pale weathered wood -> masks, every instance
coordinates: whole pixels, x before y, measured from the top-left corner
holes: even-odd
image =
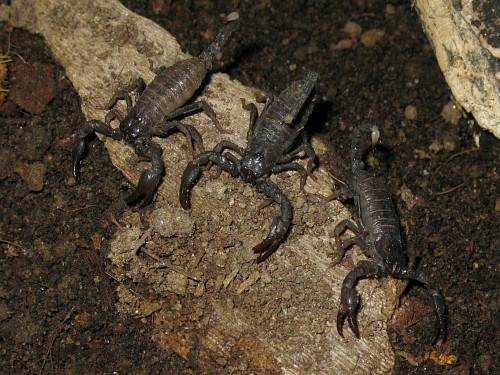
[[[486,1],[415,0],[414,5],[419,15],[424,29],[433,47],[438,63],[455,98],[464,109],[472,114],[480,126],[492,132],[496,137],[500,139],[500,49],[487,42],[496,38],[495,45],[499,42],[497,27],[493,24],[488,27],[484,25],[487,15],[482,12],[482,6]],[[494,9],[493,2],[483,10],[491,12],[490,21],[495,19],[495,9],[498,12],[498,5]],[[498,25],[498,14],[496,14],[496,22]]]
[[[167,173],[160,188],[155,211],[173,212],[183,220],[197,222],[190,247],[180,248],[172,244],[175,238],[149,238],[150,231],[141,239],[141,231],[121,233],[112,254],[124,254],[123,246],[131,246],[131,257],[122,257],[120,262],[128,264],[129,271],[122,273],[118,309],[121,313],[139,317],[153,316],[156,326],[153,339],[167,350],[173,349],[189,361],[202,373],[213,373],[224,365],[227,373],[241,369],[263,373],[307,374],[350,374],[355,368],[357,373],[388,374],[393,366],[394,356],[384,329],[395,308],[398,283],[391,280],[361,282],[358,288],[364,301],[359,318],[362,338],[356,341],[346,328],[347,340],[340,339],[334,327],[341,282],[352,265],[330,268],[327,253],[333,253],[331,234],[335,224],[349,215],[346,209],[337,201],[328,203],[305,199],[298,189],[298,176],[292,173],[279,177],[296,208],[297,216],[301,215],[308,223],[296,222],[290,236],[277,253],[262,265],[253,263],[251,249],[266,233],[270,217],[255,218],[256,207],[263,199],[256,194],[247,194],[242,183],[223,174],[217,181],[203,180],[206,187],[220,186],[229,189],[221,202],[202,191],[203,183],[193,190],[193,208],[184,217],[177,198],[180,176],[190,156],[182,136],[175,135],[159,141],[163,147]],[[103,119],[105,112],[100,109],[119,87],[123,87],[133,78],[141,76],[148,82],[153,78],[152,66],[168,65],[185,57],[173,37],[151,21],[130,12],[115,0],[13,0],[10,7],[2,6],[0,13],[14,25],[43,35],[54,56],[62,65],[82,99],[82,109],[87,118]],[[224,137],[244,146],[249,112],[242,110],[240,98],[253,102],[256,90],[248,88],[222,74],[213,75],[202,95],[213,107],[223,127],[233,130],[231,135],[219,134],[204,114],[189,117],[185,121],[197,126],[208,149]],[[171,251],[180,259],[191,251],[194,258],[206,252],[205,258],[214,259],[220,255],[220,264],[203,268],[205,259],[188,263],[191,282],[179,271],[150,271],[146,263],[151,258],[136,256],[136,249],[144,245],[146,251]],[[130,181],[136,182],[142,167],[130,147],[106,138],[105,142],[114,163]],[[124,285],[139,276],[144,284],[149,276],[150,288],[161,296],[158,302],[147,302]],[[327,195],[333,185],[332,177],[321,167],[315,171],[316,183],[309,178],[307,190]],[[225,229],[231,230],[227,238],[239,240],[229,252],[214,248],[210,239],[226,235]],[[200,306],[200,318],[181,314],[187,307]],[[246,223],[253,223],[259,232],[242,238]],[[218,217],[227,217],[232,226],[220,226]],[[326,147],[316,140],[315,147],[321,152]],[[200,231],[203,226],[207,231],[213,227],[213,234]],[[356,262],[363,257],[353,251]],[[236,210],[244,202],[246,209]],[[115,257],[113,263],[121,267]],[[175,293],[163,292],[164,288]],[[75,130],[82,124],[74,124]]]

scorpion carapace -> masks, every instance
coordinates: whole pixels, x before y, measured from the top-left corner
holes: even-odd
[[[347,194],[353,197],[358,215],[356,224],[348,220],[341,221],[335,229],[334,234],[337,249],[339,253],[333,264],[340,262],[348,248],[356,243],[369,259],[361,261],[344,279],[341,291],[340,305],[337,317],[337,331],[343,337],[343,323],[346,317],[350,328],[357,338],[359,331],[355,317],[360,303],[358,294],[355,288],[358,280],[365,278],[378,278],[388,276],[400,279],[413,280],[417,281],[425,286],[429,292],[433,300],[439,323],[434,342],[438,340],[442,342],[445,338],[445,306],[442,296],[436,288],[433,280],[421,270],[412,270],[413,260],[408,263],[402,244],[399,219],[390,193],[383,181],[367,172],[363,160],[363,142],[366,137],[371,136],[372,147],[378,142],[379,134],[378,128],[371,124],[363,124],[353,137],[351,148],[352,180],[351,189],[346,189]],[[356,235],[342,242],[340,236],[348,228]]]
[[[72,173],[76,181],[80,180],[80,162],[84,153],[88,136],[93,133],[99,133],[117,140],[123,140],[133,146],[137,155],[151,161],[152,169],[142,171],[136,190],[126,199],[126,203],[133,203],[142,199],[141,207],[147,206],[152,200],[164,171],[164,165],[161,157],[162,153],[161,147],[150,139],[154,136],[166,136],[175,129],[181,132],[187,137],[188,147],[193,152],[193,146],[203,151],[202,137],[193,126],[184,124],[175,119],[181,115],[203,110],[210,118],[220,132],[223,131],[212,108],[205,101],[198,101],[186,104],[200,86],[217,53],[223,48],[238,25],[239,21],[233,21],[222,27],[212,44],[203,52],[199,56],[177,62],[171,66],[162,69],[147,87],[142,77],[138,79],[125,90],[118,91],[111,99],[105,108],[109,110],[104,122],[93,120],[86,122],[76,135],[72,155]],[[127,113],[124,118],[116,109],[112,109],[118,100],[126,100]],[[112,128],[109,123],[116,118],[120,121],[119,128]],[[135,105],[133,105],[130,92],[136,90]]]
[[[184,209],[189,208],[189,194],[192,186],[201,172],[201,166],[214,163],[233,177],[241,176],[244,181],[252,184],[259,191],[280,205],[281,215],[274,218],[271,224],[268,236],[264,241],[254,247],[253,252],[260,254],[256,262],[261,262],[269,257],[279,246],[284,239],[290,227],[292,216],[292,207],[289,201],[276,184],[268,179],[268,174],[289,170],[296,170],[301,176],[300,186],[303,191],[307,177],[310,176],[316,160],[316,155],[303,129],[313,109],[312,93],[317,79],[317,73],[311,71],[305,78],[294,82],[276,98],[269,96],[260,117],[254,104],[243,105],[245,109],[250,110],[250,122],[247,134],[247,145],[245,149],[229,141],[222,141],[211,151],[203,152],[192,160],[188,165],[183,174],[180,189],[180,203]],[[306,168],[291,161],[302,151],[310,158]],[[241,156],[240,161],[230,150]],[[295,142],[300,135],[300,143]]]

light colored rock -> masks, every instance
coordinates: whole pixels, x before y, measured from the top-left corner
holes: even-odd
[[[478,9],[487,9],[482,7],[483,1],[474,2],[466,1],[457,2],[445,0],[415,0],[414,6],[418,13],[425,32],[434,50],[439,65],[456,100],[466,111],[471,113],[480,126],[492,132],[496,137],[500,139],[500,86],[498,72],[500,49],[492,45],[481,34],[487,34],[492,38],[496,37],[498,42],[498,33],[487,33],[488,27],[495,27],[485,25],[488,16],[478,13]]]

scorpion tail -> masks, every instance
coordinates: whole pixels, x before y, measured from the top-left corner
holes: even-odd
[[[405,270],[398,278],[409,280],[415,280],[423,284],[429,292],[433,300],[438,319],[438,325],[436,331],[434,335],[433,343],[439,346],[446,340],[446,309],[445,305],[444,300],[438,289],[435,288],[435,281],[425,273],[419,270]]]
[[[239,14],[236,12],[234,12],[229,14],[226,18],[230,22],[221,28],[218,33],[214,41],[209,45],[207,49],[200,54],[199,58],[205,65],[210,70],[212,63],[216,56],[227,43],[229,40],[233,32],[235,31],[239,24]]]
[[[363,144],[364,136],[371,135],[371,147],[375,147],[379,139],[380,134],[377,126],[373,124],[369,123],[365,123],[358,129],[354,136],[352,140],[351,147],[351,158],[352,172],[354,173],[364,169],[365,165],[363,158],[364,149],[362,148]]]

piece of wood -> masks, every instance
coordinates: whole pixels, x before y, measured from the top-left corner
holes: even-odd
[[[327,255],[334,252],[331,236],[336,223],[348,217],[348,212],[337,200],[329,203],[305,197],[299,190],[299,179],[296,173],[286,173],[274,178],[289,196],[295,208],[294,226],[287,240],[273,256],[262,264],[254,264],[251,247],[263,239],[276,208],[272,206],[258,211],[257,206],[265,200],[241,181],[233,179],[224,173],[215,181],[205,175],[193,190],[191,211],[185,212],[179,206],[177,197],[181,173],[190,157],[183,137],[175,134],[165,139],[154,139],[162,145],[167,172],[160,187],[153,216],[161,213],[185,226],[195,224],[196,229],[193,234],[179,232],[177,236],[162,238],[157,234],[142,234],[135,227],[120,234],[111,251],[112,260],[130,250],[130,255],[119,258],[129,266],[114,275],[124,283],[118,288],[118,312],[140,318],[153,317],[155,324],[153,339],[166,350],[174,350],[189,361],[201,373],[231,373],[239,370],[260,373],[311,374],[390,373],[395,359],[386,334],[386,323],[394,311],[399,283],[393,280],[364,281],[358,286],[363,306],[358,316],[362,338],[358,341],[345,328],[346,340],[340,338],[334,327],[341,283],[353,263],[350,256],[339,266],[331,268]],[[154,77],[153,68],[185,58],[174,38],[156,24],[131,12],[114,0],[13,0],[10,6],[1,6],[0,14],[12,24],[43,35],[54,56],[62,65],[82,99],[82,109],[87,118],[103,119],[106,111],[100,110],[118,88],[124,87],[134,78],[141,76],[148,82]],[[203,113],[182,120],[197,127],[203,137],[207,150],[224,138],[244,146],[249,114],[242,109],[241,100],[254,101],[257,90],[247,88],[223,74],[214,74],[201,95],[214,109],[223,127],[233,130],[232,134],[220,134]],[[135,184],[143,167],[130,147],[122,142],[104,139],[113,163]],[[309,179],[306,188],[309,192],[329,195],[334,179],[320,166],[314,173],[316,181]],[[132,291],[131,283],[138,281],[156,294],[157,300],[151,301]],[[315,139],[314,144],[320,155],[326,147]],[[363,258],[358,251],[352,251],[354,263]],[[171,263],[157,262],[168,254]],[[148,249],[141,253],[141,245]],[[74,124],[76,131],[81,124]]]
[[[493,133],[496,137],[500,139],[500,54],[498,29],[498,2],[486,0],[473,1],[425,0],[415,0],[414,5],[420,17],[421,22],[435,53],[438,63],[455,98],[462,107],[473,115],[479,125]]]

